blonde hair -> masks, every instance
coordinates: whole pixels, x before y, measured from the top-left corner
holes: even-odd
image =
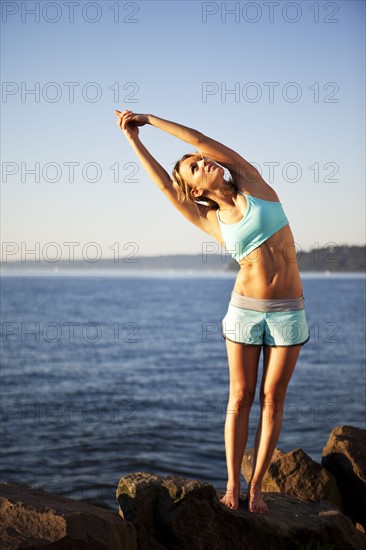
[[[198,209],[198,204],[202,203],[203,204],[208,207],[217,209],[219,206],[216,202],[211,199],[207,197],[202,196],[195,200],[191,194],[191,190],[195,188],[189,184],[182,176],[179,171],[181,163],[188,158],[200,156],[203,158],[202,154],[198,151],[195,153],[189,153],[182,156],[176,163],[172,171],[172,177],[173,185],[177,191],[179,200],[181,203],[186,202],[190,204],[195,205]]]

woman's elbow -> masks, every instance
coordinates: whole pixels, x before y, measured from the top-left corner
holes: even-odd
[[[196,138],[196,142],[195,144],[198,149],[206,143],[209,139],[207,136],[202,133],[198,131],[195,131]]]

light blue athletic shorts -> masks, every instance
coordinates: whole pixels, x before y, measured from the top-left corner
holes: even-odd
[[[248,297],[232,292],[231,300],[229,304],[227,313],[222,321],[222,333],[224,338],[236,342],[251,345],[288,346],[304,345],[310,338],[308,325],[304,307],[304,297],[293,299],[271,300]]]

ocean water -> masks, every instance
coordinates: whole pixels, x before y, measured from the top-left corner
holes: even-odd
[[[213,275],[145,274],[141,276],[3,276],[1,283],[1,480],[22,483],[116,509],[115,491],[120,478],[128,473],[140,471],[164,475],[175,474],[207,481],[220,490],[226,486],[224,427],[229,377],[225,344],[221,334],[221,321],[226,312],[234,282],[234,275]],[[340,275],[336,276],[303,275],[307,316],[311,331],[310,341],[303,347],[287,393],[282,432],[277,446],[285,451],[300,447],[316,461],[320,461],[322,450],[333,426],[344,424],[365,427],[365,280],[363,276]],[[259,410],[257,396],[250,418],[248,448],[252,447]]]

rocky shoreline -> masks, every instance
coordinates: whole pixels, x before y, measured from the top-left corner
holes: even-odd
[[[219,502],[221,495],[211,484],[178,476],[160,476],[139,472],[126,475],[120,480],[116,494],[120,512],[105,509],[88,503],[69,499],[20,484],[4,483],[0,485],[0,550],[26,549],[73,550],[234,550],[238,549],[259,550],[267,549],[330,550],[366,549],[366,431],[350,426],[337,426],[332,431],[322,453],[322,464],[315,463],[301,448],[285,453],[277,448],[263,483],[264,497],[270,507],[267,514],[259,515],[248,512],[245,500],[245,492],[241,494],[239,510],[231,510]],[[251,471],[252,450],[247,450],[242,465],[243,476],[247,481]]]

